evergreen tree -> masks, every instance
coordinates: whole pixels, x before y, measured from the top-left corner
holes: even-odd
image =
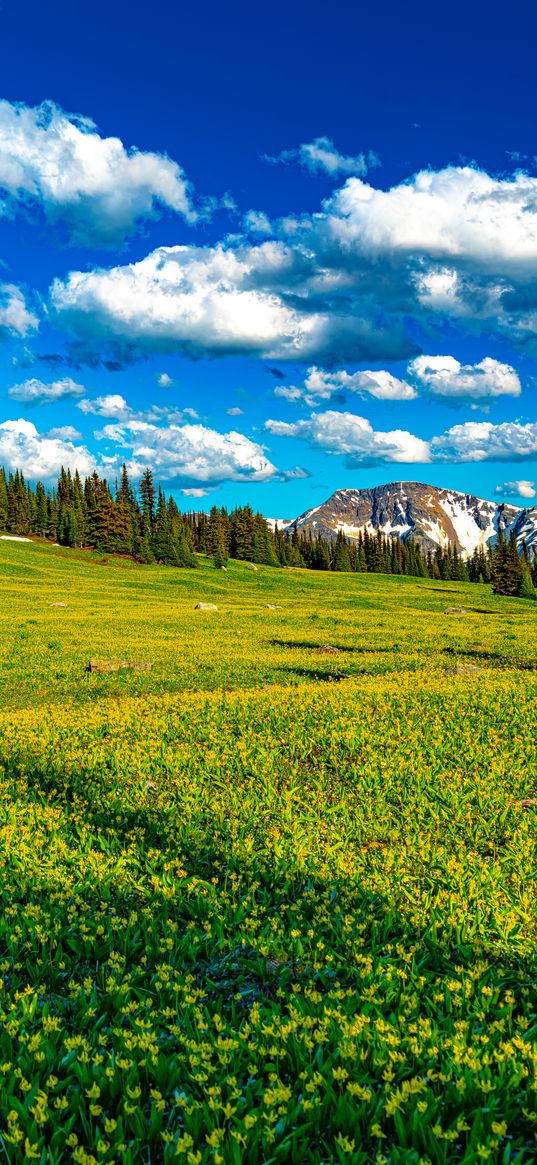
[[[149,525],[149,531],[152,531],[155,514],[155,507],[156,493],[153,481],[152,469],[148,468],[143,472],[139,487],[139,491],[141,502],[141,509],[144,520]]]
[[[537,590],[533,582],[533,581],[529,564],[524,563],[522,567],[522,574],[518,594],[520,598],[536,600],[537,598]]]
[[[0,470],[0,530],[3,530],[7,528],[8,505],[8,493],[6,476],[3,467]]]
[[[520,590],[523,572],[522,563],[519,556],[514,532],[511,531],[509,542],[505,543],[504,531],[500,528],[498,532],[498,541],[493,555],[492,568],[492,576],[493,592],[500,595],[517,596]]]
[[[351,567],[348,543],[341,530],[338,530],[334,547],[332,562],[332,569],[335,571],[345,572],[350,571]]]
[[[38,481],[36,486],[35,497],[35,513],[33,523],[33,531],[44,539],[46,537],[48,525],[48,512],[46,491],[42,483]]]

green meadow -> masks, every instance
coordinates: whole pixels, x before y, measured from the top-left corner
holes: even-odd
[[[45,545],[0,541],[0,981],[0,1152],[9,1163],[128,1165],[325,1165],[529,1164],[537,1159],[537,699],[537,622],[534,602],[492,596],[490,586],[410,578],[278,569],[230,562],[224,573],[202,558],[197,571],[137,566],[128,560]],[[114,671],[87,670],[90,659],[151,664]],[[195,611],[197,602],[217,604],[217,611]]]

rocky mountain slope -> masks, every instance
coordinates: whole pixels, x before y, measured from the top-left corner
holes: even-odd
[[[500,526],[508,533],[513,528],[520,546],[524,538],[533,555],[537,555],[537,507],[524,509],[503,503],[499,504],[470,495],[417,482],[398,481],[370,489],[338,490],[323,504],[302,514],[291,524],[303,532],[309,530],[333,541],[340,529],[350,539],[355,539],[363,529],[407,540],[411,537],[424,549],[433,551],[439,546],[454,544],[465,557],[472,554],[476,547],[494,544]]]

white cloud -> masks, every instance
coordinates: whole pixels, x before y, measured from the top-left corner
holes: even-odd
[[[69,225],[77,243],[110,245],[117,243],[134,230],[139,220],[153,216],[158,206],[166,207],[193,222],[196,217],[192,207],[190,187],[179,165],[163,155],[126,148],[118,138],[102,138],[90,120],[66,113],[49,101],[35,108],[0,100],[0,196],[4,192],[4,211],[9,214],[17,203],[38,203],[49,219],[63,218]]]
[[[428,356],[423,355],[415,358],[408,366],[408,371],[427,392],[440,397],[463,400],[486,401],[502,395],[520,396],[521,392],[520,380],[513,367],[489,357],[485,358],[475,365],[463,365],[452,356]]]
[[[249,233],[253,234],[269,236],[273,233],[273,226],[267,214],[259,211],[251,210],[245,214],[243,221],[245,229]]]
[[[82,439],[82,434],[73,426],[69,425],[65,425],[49,429],[43,436],[54,439],[55,438],[64,441],[76,441]]]
[[[158,383],[159,387],[164,388],[171,388],[174,384],[174,380],[166,373],[161,373],[158,377]]]
[[[517,461],[537,458],[537,423],[506,422],[495,425],[490,422],[469,422],[451,427],[445,432],[426,441],[404,430],[397,430],[390,432],[375,431],[365,418],[346,412],[327,411],[323,413],[313,413],[309,418],[292,423],[268,420],[265,427],[273,435],[303,439],[313,446],[331,454],[346,455],[348,466],[390,463],[471,462]]]
[[[356,310],[350,317],[347,307],[341,312],[323,303],[327,288],[301,288],[304,262],[282,242],[267,241],[256,246],[219,247],[161,247],[137,263],[104,270],[72,272],[65,281],[55,280],[51,289],[51,302],[57,321],[77,336],[81,343],[97,346],[100,354],[107,343],[123,352],[181,352],[189,356],[245,354],[282,360],[305,360],[338,352],[348,359],[395,359],[409,355],[413,349],[396,324],[388,326]],[[318,311],[315,297],[323,290]],[[295,287],[296,294],[288,293],[290,285]]]
[[[227,415],[232,416],[240,416],[244,414],[244,410],[239,407],[231,407],[226,410]]]
[[[310,418],[293,423],[288,423],[271,420],[266,421],[266,429],[274,435],[305,439],[309,444],[328,453],[346,455],[349,466],[382,464],[386,462],[405,463],[423,463],[431,460],[428,444],[407,431],[399,430],[384,432],[375,431],[367,419],[347,412],[328,411],[323,413],[312,414]]]
[[[83,446],[77,446],[70,440],[41,435],[33,424],[21,418],[15,421],[6,421],[0,424],[0,463],[10,470],[21,469],[26,477],[33,480],[39,478],[48,479],[57,475],[62,467],[73,470],[77,468],[82,475],[90,474],[95,470],[96,464],[90,452]]]
[[[3,283],[0,287],[0,337],[3,335],[24,338],[31,332],[38,329],[39,323],[37,316],[28,309],[24,295],[19,287],[13,284]]]
[[[123,396],[119,394],[108,394],[96,397],[92,400],[87,398],[80,401],[77,405],[81,412],[106,418],[111,418],[119,420],[129,419],[132,410]]]
[[[288,386],[278,385],[274,390],[274,395],[277,397],[282,398],[291,403],[296,403],[304,400],[304,390],[296,386]]]
[[[495,425],[490,422],[469,422],[452,427],[443,435],[432,438],[431,448],[435,461],[471,461],[475,462],[494,461],[514,461],[537,458],[537,423],[506,422]]]
[[[328,231],[336,239],[358,254],[377,258],[388,253],[396,264],[421,255],[445,264],[448,259],[456,266],[471,259],[475,268],[487,273],[496,272],[520,274],[537,260],[537,179],[521,172],[508,179],[498,179],[474,167],[449,167],[439,171],[425,170],[387,191],[373,187],[355,178],[350,178],[325,206]]]
[[[522,480],[509,481],[495,487],[494,494],[506,497],[522,497],[526,499],[534,499],[537,495],[537,490],[534,482],[529,480],[521,479]]]
[[[199,424],[158,426],[138,419],[106,426],[102,436],[130,450],[129,471],[138,476],[149,463],[161,480],[188,480],[205,484],[217,484],[222,481],[255,482],[268,481],[277,475],[278,471],[265,455],[263,448],[242,434],[234,431],[223,434]]]
[[[362,397],[370,396],[380,400],[414,400],[418,394],[412,386],[384,370],[367,370],[350,373],[344,370],[328,372],[314,366],[309,368],[302,388],[294,386],[279,386],[275,388],[274,395],[292,402],[302,401],[309,407],[315,407],[318,403],[328,400],[338,393],[349,392]]]
[[[380,165],[379,157],[372,151],[366,153],[362,152],[354,156],[342,155],[336,148],[332,140],[326,136],[320,136],[309,143],[302,143],[297,149],[285,150],[275,157],[265,156],[265,160],[274,163],[287,163],[296,161],[312,173],[325,173],[333,177],[344,175],[356,175],[363,176],[371,167]]]
[[[199,498],[204,497],[210,494],[213,490],[209,488],[182,488],[181,493],[186,497]]]
[[[82,396],[85,390],[83,386],[74,381],[70,377],[65,378],[48,384],[34,378],[12,386],[8,390],[8,396],[17,402],[33,405],[41,405],[55,402],[65,399],[74,398]]]
[[[110,349],[125,360],[152,352],[203,355],[251,355],[274,360],[303,362],[334,371],[351,364],[368,366],[418,356],[415,327],[449,319],[468,332],[506,336],[530,353],[537,350],[537,177],[519,173],[501,180],[473,167],[449,167],[439,171],[423,171],[387,191],[351,176],[315,214],[284,218],[272,225],[273,237],[259,241],[259,219],[247,219],[257,241],[231,236],[219,245],[162,247],[138,262],[106,270],[74,271],[51,287],[51,302],[56,321],[70,332],[87,360]],[[484,384],[493,396],[516,391],[515,373],[507,364],[503,376],[489,356],[478,365],[459,367],[456,377],[435,376],[427,387],[438,395],[484,400]],[[413,391],[380,379],[365,381],[363,372],[349,391],[382,394]]]

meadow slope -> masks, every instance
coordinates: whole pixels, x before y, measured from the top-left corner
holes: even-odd
[[[0,825],[2,912],[0,920],[0,1145],[8,1162],[227,1165],[348,1162],[352,1165],[528,1163],[537,1157],[536,1055],[537,613],[535,603],[492,597],[489,587],[369,575],[319,574],[229,563],[228,572],[163,569],[48,546],[0,542]],[[89,657],[150,661],[150,670],[87,673]],[[483,669],[473,675],[445,675],[456,664]],[[194,611],[197,601],[217,603],[217,612]],[[447,606],[466,609],[465,615],[444,615]]]

